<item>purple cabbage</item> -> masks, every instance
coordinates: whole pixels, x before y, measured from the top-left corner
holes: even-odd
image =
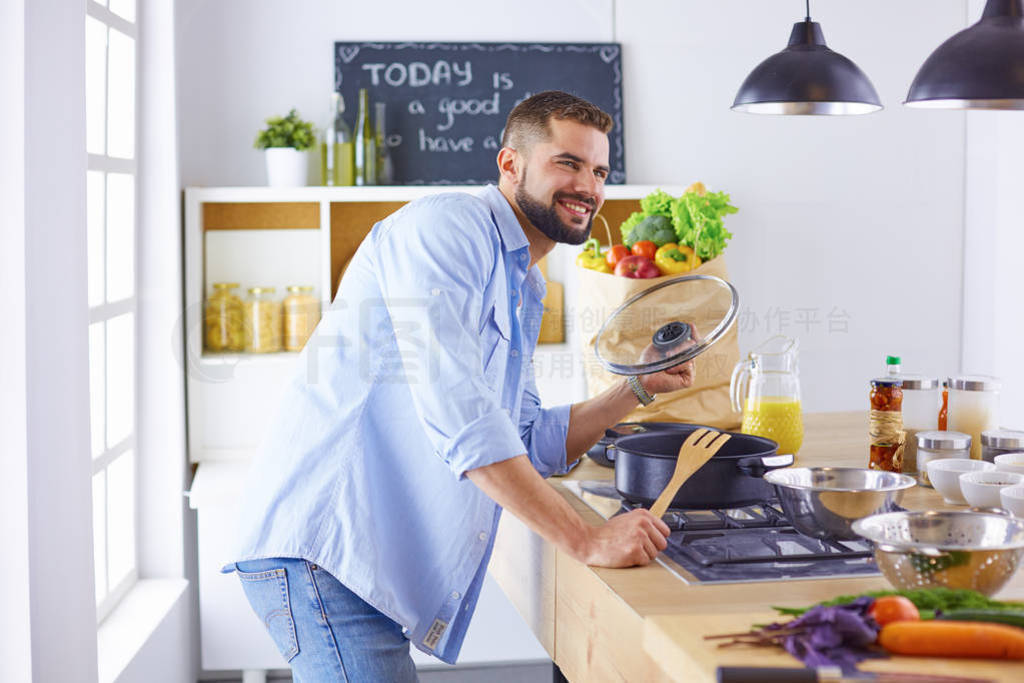
[[[885,657],[884,653],[872,647],[880,628],[868,612],[875,599],[868,597],[862,597],[848,604],[833,606],[817,606],[807,611],[803,616],[784,624],[773,624],[767,628],[769,633],[773,630],[798,631],[785,637],[783,645],[786,650],[809,667],[839,666],[846,675],[856,671],[856,663],[868,658]]]

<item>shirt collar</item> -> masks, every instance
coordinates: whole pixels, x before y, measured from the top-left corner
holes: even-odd
[[[509,253],[513,253],[521,251],[525,254],[525,262],[517,265],[520,273],[525,271],[525,282],[531,287],[538,298],[543,299],[546,294],[546,285],[538,267],[526,268],[530,258],[529,243],[516,215],[508,201],[498,188],[494,185],[487,185],[478,195],[490,208],[495,219],[502,242]]]
[[[510,252],[529,247],[529,243],[512,207],[498,188],[494,185],[488,185],[480,192],[479,197],[489,206],[495,218],[501,239],[506,248]]]

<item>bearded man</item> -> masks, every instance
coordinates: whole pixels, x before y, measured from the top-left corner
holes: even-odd
[[[693,363],[641,377],[638,386],[623,381],[589,401],[544,409],[538,396],[531,361],[539,333],[545,285],[536,263],[558,243],[580,244],[589,238],[593,218],[605,199],[611,118],[593,104],[564,92],[550,91],[527,98],[509,114],[498,158],[499,181],[476,194],[446,193],[418,199],[376,224],[355,253],[333,303],[307,345],[246,488],[239,550],[224,571],[237,572],[250,603],[301,682],[417,680],[409,643],[449,663],[455,663],[482,585],[503,508],[576,560],[600,567],[646,565],[667,545],[668,526],[642,508],[595,526],[586,523],[543,478],[567,471],[606,431],[651,395],[689,387],[693,378]]]

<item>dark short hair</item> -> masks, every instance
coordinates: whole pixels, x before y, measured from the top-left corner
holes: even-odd
[[[527,98],[513,108],[508,117],[502,138],[502,146],[515,148],[527,145],[539,139],[545,140],[550,137],[549,119],[554,118],[560,120],[568,119],[597,129],[606,134],[613,128],[613,121],[610,115],[588,101],[565,92],[553,90],[542,92]]]

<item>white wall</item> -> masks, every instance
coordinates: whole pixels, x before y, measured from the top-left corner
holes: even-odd
[[[779,331],[801,337],[804,399],[807,410],[864,409],[867,380],[880,371],[886,354],[902,354],[906,368],[940,374],[959,370],[964,196],[964,113],[908,110],[900,104],[918,67],[934,47],[965,24],[965,0],[861,1],[816,0],[811,7],[831,47],[856,61],[875,83],[886,109],[865,117],[760,117],[728,111],[737,87],[756,63],[785,46],[792,23],[803,18],[801,2],[658,0],[543,2],[422,3],[384,0],[372,4],[305,0],[287,5],[227,0],[216,3],[181,0],[178,8],[179,98],[181,173],[183,185],[264,184],[262,161],[251,142],[265,115],[295,107],[318,122],[332,84],[332,43],[336,40],[457,40],[622,41],[623,47],[627,174],[630,183],[685,184],[698,179],[730,193],[741,212],[727,219],[736,236],[727,257],[746,310],[740,322],[742,350]]]
[[[13,0],[0,4],[0,89],[9,98],[6,106],[0,108],[0,127],[16,133],[9,136],[7,153],[0,155],[0,205],[5,207],[3,228],[0,232],[0,291],[4,292],[7,324],[12,333],[0,335],[0,433],[4,434],[4,446],[0,451],[0,470],[5,474],[0,481],[0,538],[7,557],[0,567],[0,631],[0,680],[31,681],[32,661],[29,602],[30,578],[29,553],[27,416],[24,398],[26,394],[26,338],[24,332],[27,315],[25,289],[25,214],[24,139],[20,132],[25,131],[25,0]]]
[[[141,237],[138,247],[138,450],[142,459],[138,472],[138,569],[142,579],[188,579],[192,584],[151,635],[119,679],[119,683],[153,680],[157,670],[161,681],[180,683],[195,680],[198,670],[198,620],[195,591],[194,549],[193,521],[183,495],[190,474],[186,458],[185,391],[182,361],[182,241],[177,158],[175,61],[174,0],[149,0],[139,4],[138,170],[138,224]]]
[[[1020,256],[1024,251],[1024,162],[1020,151],[1024,146],[1024,127],[1020,112],[970,112],[968,118],[967,205],[965,228],[964,333],[963,366],[964,372],[990,374],[1003,378],[1000,425],[1013,429],[1024,429],[1024,366],[1021,362],[1021,341],[1024,337],[1024,318],[1021,314],[1021,299],[1024,294],[1024,273]]]
[[[806,410],[866,409],[867,380],[882,371],[885,354],[902,355],[907,369],[938,373],[956,371],[959,363],[964,147],[964,113],[910,110],[901,105],[914,74],[931,50],[965,23],[963,0],[862,1],[857,3],[817,0],[810,5],[830,47],[855,61],[873,81],[886,109],[862,117],[779,117],[739,114],[728,110],[739,85],[756,63],[785,46],[792,23],[803,18],[803,3],[748,0],[681,2],[638,0],[618,3],[616,38],[624,43],[627,171],[631,182],[687,182],[700,178],[712,188],[728,190],[740,212],[726,219],[735,240],[726,254],[746,312],[740,318],[741,351],[779,331],[800,337],[802,380]],[[829,314],[848,313],[846,333],[836,319],[830,332]],[[819,323],[795,324],[802,308]]]
[[[84,71],[80,68],[84,51],[84,3],[69,3],[62,0],[34,0],[25,3],[24,180],[24,326],[10,327],[7,332],[26,336],[24,393],[27,472],[31,622],[21,627],[30,629],[33,680],[95,682],[97,657],[92,527],[86,278],[85,119]]]
[[[116,677],[114,683],[185,683],[197,681],[197,672],[187,650],[192,634],[192,603],[194,599],[191,588],[187,588],[180,598],[176,600],[150,635]]]

